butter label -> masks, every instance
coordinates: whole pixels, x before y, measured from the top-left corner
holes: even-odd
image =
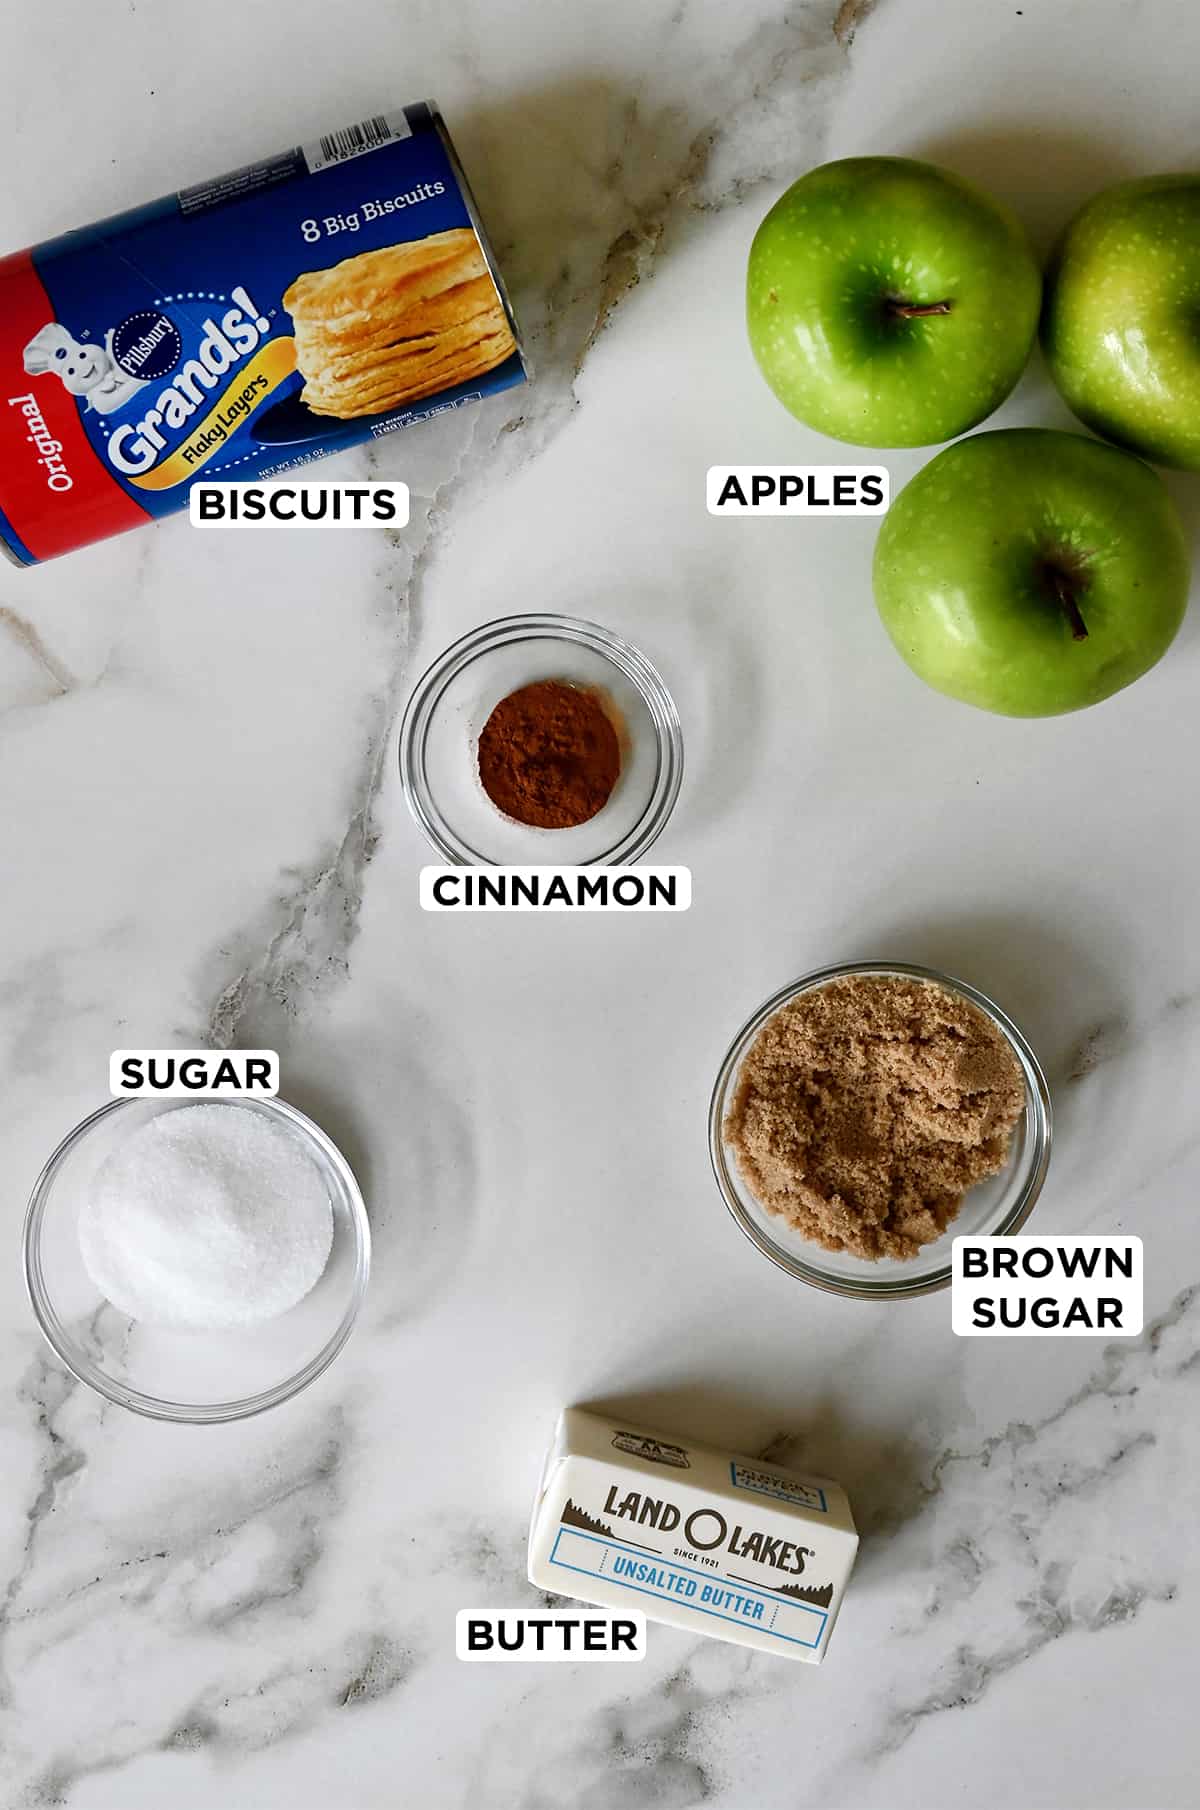
[[[814,1663],[822,1659],[856,1553],[857,1535],[844,1492],[832,1481],[799,1477],[781,1468],[669,1439],[573,1408],[564,1415],[548,1457],[530,1531],[529,1576],[538,1587],[612,1607],[639,1606],[652,1618]]]

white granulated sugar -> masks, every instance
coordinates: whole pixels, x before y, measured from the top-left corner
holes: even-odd
[[[93,1281],[110,1302],[133,1319],[181,1329],[218,1329],[248,1326],[280,1315],[309,1293],[327,1265],[333,1238],[332,1209],[323,1177],[293,1131],[245,1105],[213,1103],[166,1110],[141,1124],[100,1166],[78,1226],[82,1256]]]

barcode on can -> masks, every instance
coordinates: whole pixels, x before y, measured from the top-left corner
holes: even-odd
[[[411,129],[403,112],[390,115],[376,115],[323,136],[312,144],[301,147],[310,175],[375,150],[397,139],[409,136]]]

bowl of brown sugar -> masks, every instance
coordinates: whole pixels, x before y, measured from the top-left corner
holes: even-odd
[[[417,683],[403,716],[399,748],[401,776],[411,811],[442,859],[453,865],[626,865],[641,857],[661,832],[677,799],[683,768],[682,732],[674,702],[658,671],[638,648],[602,626],[566,616],[539,614],[507,618],[484,625],[447,649]]]
[[[907,1297],[942,1288],[950,1281],[952,1237],[1015,1234],[1031,1212],[1045,1180],[1051,1145],[1051,1104],[1044,1073],[1026,1037],[992,1000],[963,981],[914,965],[864,962],[823,969],[794,982],[769,998],[738,1033],[721,1067],[710,1107],[710,1153],[717,1182],[734,1220],[760,1251],[792,1276],[828,1291],[869,1299]]]

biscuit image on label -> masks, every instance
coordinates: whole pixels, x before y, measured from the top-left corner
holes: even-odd
[[[461,228],[430,235],[420,240],[356,255],[328,269],[299,275],[281,298],[294,323],[297,363],[306,382],[301,399],[314,413],[345,419],[375,414],[463,383],[499,365],[517,349],[506,313],[475,233]]]

